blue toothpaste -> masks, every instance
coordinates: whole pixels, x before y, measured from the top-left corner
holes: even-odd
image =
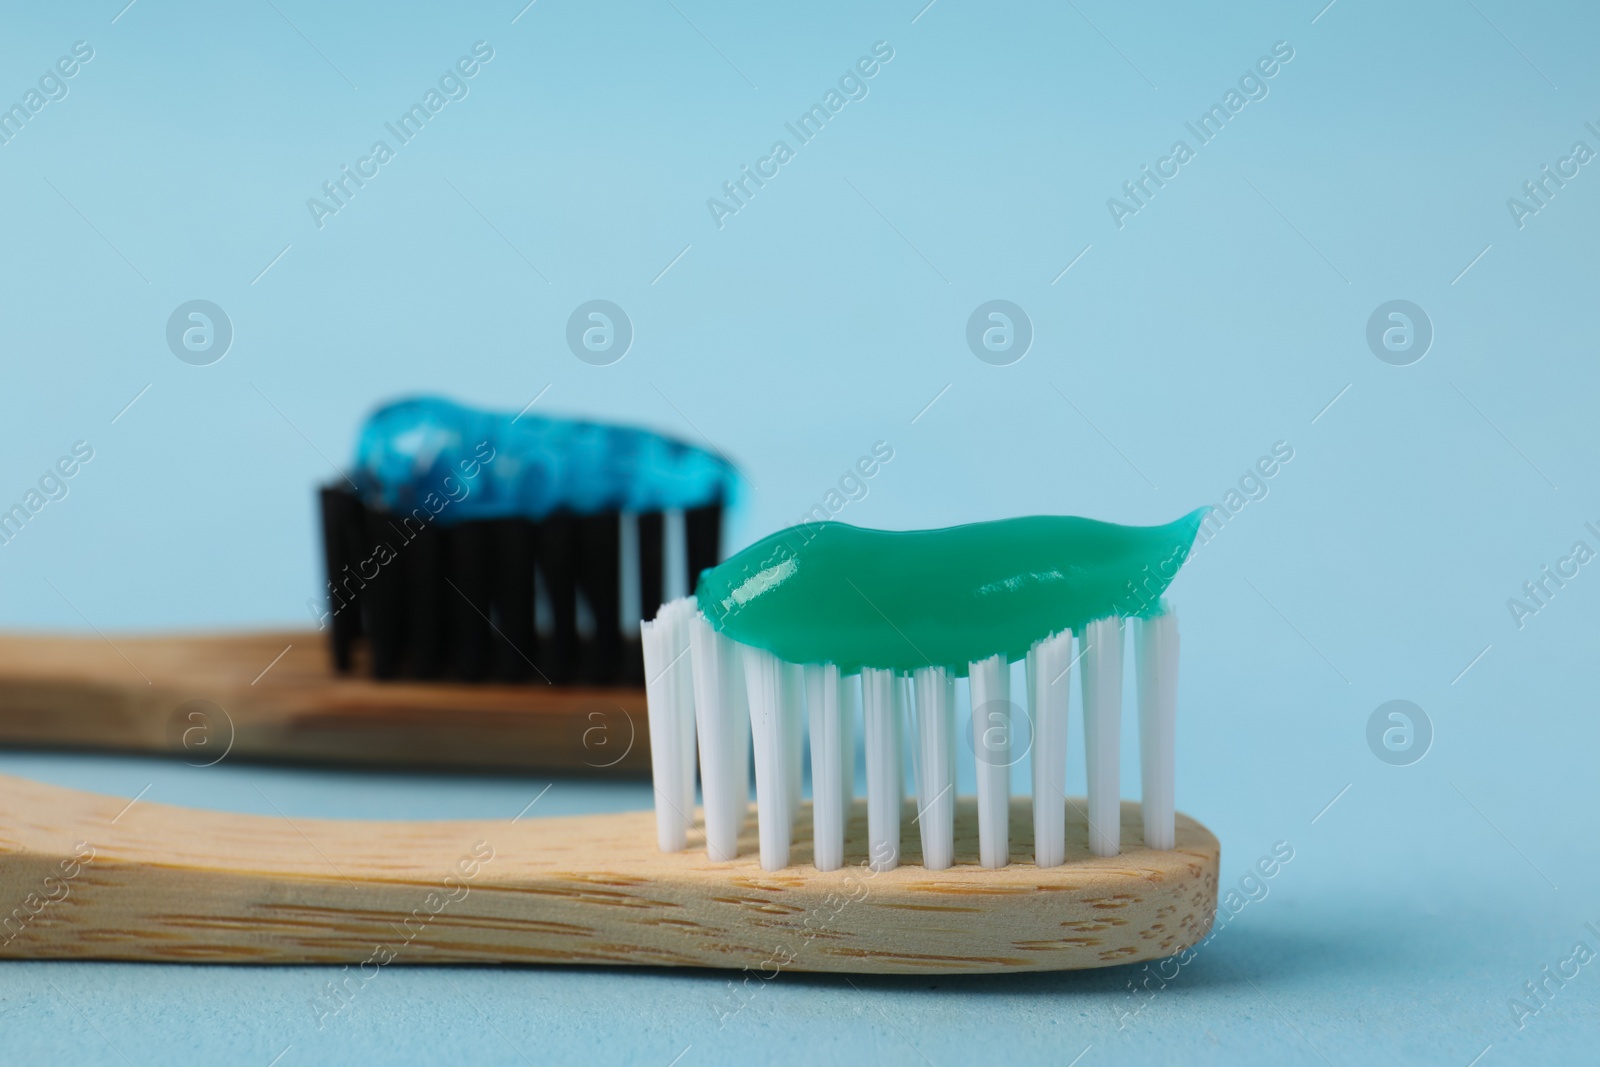
[[[586,421],[486,412],[433,396],[392,402],[373,412],[361,430],[352,477],[367,505],[400,514],[424,507],[444,526],[471,520],[516,517],[537,520],[559,511],[585,515],[615,511],[650,512],[732,502],[735,470],[719,455],[645,430]]]

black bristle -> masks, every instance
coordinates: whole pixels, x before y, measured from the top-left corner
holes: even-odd
[[[693,592],[701,572],[720,563],[722,515],[723,508],[721,502],[685,511],[685,520],[688,563],[688,591]]]
[[[406,516],[368,508],[352,490],[330,486],[320,491],[324,560],[329,577],[329,639],[335,670],[349,672],[359,639],[367,637],[373,677],[550,683],[638,684],[644,680],[638,636],[621,633],[620,515],[616,512],[579,516],[564,511],[536,523],[522,519],[470,520],[445,529],[423,510]],[[667,569],[681,563],[663,558],[664,513],[638,515],[638,572],[641,618],[654,619],[664,601]],[[714,504],[684,512],[690,589],[701,571],[720,560],[722,505]],[[550,609],[550,630],[543,635],[537,627],[535,572]],[[594,634],[578,633],[579,595],[594,623]]]
[[[596,684],[611,684],[620,669],[620,547],[619,514],[614,512],[583,516],[577,519],[577,578],[596,625],[589,653],[587,679]]]
[[[355,570],[367,584],[362,593],[374,678],[391,679],[400,676],[405,662],[406,624],[406,590],[403,560],[395,550],[397,536],[388,512],[367,509],[364,535]]]
[[[492,520],[495,542],[495,567],[491,594],[498,631],[494,640],[494,678],[510,682],[526,681],[533,675],[537,649],[537,636],[535,626],[535,580],[536,532],[534,524],[525,519]]]
[[[660,511],[640,514],[638,520],[640,599],[641,619],[652,620],[658,614],[664,598],[663,571],[663,515]]]
[[[642,644],[637,634],[631,635],[624,633],[620,641],[619,661],[620,667],[614,684],[635,687],[642,686],[646,680],[644,670]]]
[[[537,525],[537,552],[538,568],[552,614],[552,627],[549,642],[541,641],[539,664],[545,676],[554,684],[566,684],[574,678],[577,653],[576,592],[575,572],[576,568],[575,519],[570,514],[559,513],[547,517]]]
[[[330,650],[335,670],[342,674],[351,670],[354,644],[361,634],[359,596],[357,590],[346,591],[339,585],[346,565],[353,567],[357,559],[352,551],[364,526],[363,508],[358,496],[342,485],[323,487],[319,492],[328,599],[325,607],[329,617],[326,622],[329,632]]]
[[[422,680],[432,680],[442,677],[446,671],[450,629],[451,601],[458,598],[446,583],[447,565],[446,533],[430,520],[425,523],[415,514],[411,517],[399,517],[396,522],[410,539],[401,551],[406,556],[407,604],[407,656],[410,676]],[[427,512],[421,509],[420,516],[428,516]]]
[[[488,677],[492,654],[490,616],[495,556],[492,526],[484,522],[463,522],[446,530],[447,556],[448,599],[451,610],[453,646],[452,665],[454,676],[463,681],[481,681]]]

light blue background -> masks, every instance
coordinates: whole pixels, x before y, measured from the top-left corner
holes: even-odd
[[[1600,123],[1595,11],[1577,3],[1325,1],[1128,7],[1094,0],[1002,10],[957,0],[738,8],[694,0],[629,4],[315,5],[296,0],[215,5],[115,1],[9,10],[0,39],[0,101],[16,99],[78,39],[96,56],[0,153],[5,232],[0,502],[16,501],[74,440],[90,441],[96,457],[0,554],[0,625],[85,631],[304,625],[318,584],[311,488],[349,455],[360,418],[379,400],[418,389],[516,410],[548,386],[538,409],[636,422],[723,448],[750,476],[740,544],[797,518],[879,439],[896,454],[841,520],[902,528],[1049,511],[1146,524],[1216,501],[1278,440],[1295,456],[1188,566],[1173,589],[1185,621],[1178,801],[1222,838],[1225,882],[1284,840],[1296,857],[1181,975],[1119,1030],[1137,969],[1038,977],[870,980],[784,975],[719,1030],[725,975],[559,969],[389,969],[349,1012],[317,1031],[307,1001],[326,976],[315,969],[0,964],[0,1035],[8,1062],[304,1064],[354,1061],[732,1063],[861,1056],[880,1062],[1229,1063],[1530,1063],[1593,1058],[1600,973],[1587,967],[1519,1032],[1507,1002],[1597,925],[1595,657],[1600,580],[1585,569],[1519,630],[1506,603],[1597,522],[1594,302],[1600,177],[1590,164],[1519,230],[1505,202]],[[433,778],[8,753],[0,770],[150,800],[304,816],[510,817],[546,780]],[[1296,52],[1269,87],[1120,230],[1105,203],[1281,39]],[[895,59],[722,230],[704,204],[881,39]],[[481,38],[496,57],[320,231],[304,204]],[[174,359],[163,338],[171,310],[195,297],[221,304],[237,331],[226,359],[198,369]],[[566,316],[597,296],[627,309],[638,336],[625,360],[594,368],[565,349]],[[967,315],[994,297],[1020,303],[1037,331],[1026,359],[997,369],[966,349]],[[1421,304],[1437,333],[1424,360],[1394,368],[1366,347],[1367,316],[1395,297]],[[1424,760],[1391,768],[1366,747],[1368,715],[1396,697],[1419,703],[1437,735]],[[645,806],[648,789],[559,780],[541,813]]]

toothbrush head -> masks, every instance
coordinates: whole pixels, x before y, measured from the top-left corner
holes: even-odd
[[[1175,848],[1174,765],[1178,620],[1163,595],[1189,551],[1205,513],[1202,509],[1162,527],[1128,527],[1077,518],[1039,516],[939,530],[891,533],[827,522],[775,534],[701,575],[696,596],[669,604],[643,629],[660,848],[684,849],[693,823],[695,754],[698,750],[706,853],[713,861],[735,861],[748,804],[748,770],[753,750],[760,863],[769,872],[791,866],[803,791],[801,755],[810,731],[812,863],[818,870],[838,870],[851,846],[858,731],[866,759],[865,851],[872,871],[892,871],[907,858],[901,830],[917,825],[923,867],[943,871],[974,859],[990,870],[1011,864],[1011,768],[1028,755],[1033,778],[1033,863],[1038,868],[1062,867],[1075,852],[1110,858],[1122,852],[1122,804],[1118,779],[1124,638],[1132,632],[1138,691],[1142,769],[1141,848],[1161,851]],[[1070,676],[1079,667],[1087,785],[1082,840],[1069,841],[1065,779]],[[977,788],[977,857],[958,853],[956,786],[967,748]],[[971,725],[958,745],[957,714]]]
[[[375,678],[636,686],[644,677],[635,639],[640,618],[652,618],[664,600],[683,595],[693,574],[719,560],[722,519],[737,490],[734,468],[720,455],[642,429],[532,414],[531,403],[515,414],[480,410],[437,397],[414,397],[380,406],[361,429],[352,470],[321,493],[328,592],[326,614],[334,663],[341,674],[352,670],[364,639]]]

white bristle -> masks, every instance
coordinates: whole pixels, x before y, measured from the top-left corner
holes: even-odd
[[[903,797],[900,775],[901,751],[897,743],[896,715],[898,679],[892,670],[864,668],[861,673],[863,705],[867,786],[869,864],[874,871],[889,871],[898,866],[901,812]]]
[[[786,744],[786,778],[791,819],[798,811],[803,798],[804,752],[806,721],[808,716],[804,668],[800,664],[784,662],[782,666],[782,686],[781,691],[783,718],[787,731]]]
[[[947,869],[953,862],[954,816],[955,810],[954,705],[953,680],[943,667],[923,667],[913,673],[916,727],[914,748],[918,815],[924,867],[933,870]]]
[[[1007,866],[1009,851],[1009,806],[1011,754],[1010,733],[1009,667],[1005,655],[995,655],[969,665],[969,682],[972,712],[973,747],[976,768],[980,864],[988,869]]]
[[[1120,852],[1120,792],[1119,769],[1120,728],[1123,663],[1122,622],[1117,616],[1095,620],[1087,624],[1080,635],[1088,802],[1089,844],[1091,853],[1101,856],[1115,856]]]
[[[860,720],[862,704],[860,674],[840,678],[840,709],[844,772],[841,781],[842,806],[848,820],[855,799],[857,738],[857,724]]]
[[[893,690],[894,702],[893,724],[894,728],[894,748],[898,755],[894,763],[896,777],[895,794],[903,803],[908,794],[906,764],[910,754],[907,737],[911,732],[908,726],[912,705],[910,676],[897,673]]]
[[[1163,614],[1133,622],[1139,710],[1143,823],[1145,846],[1155,849],[1172,849],[1175,845],[1175,715],[1179,636],[1176,616],[1168,607]]]
[[[754,751],[761,866],[766,870],[778,870],[788,865],[794,813],[790,785],[790,751],[794,734],[790,726],[786,675],[791,667],[766,650],[742,645]]]
[[[666,602],[654,621],[642,624],[659,847],[668,852],[685,849],[692,824],[697,742],[707,854],[714,861],[733,861],[749,806],[751,743],[754,738],[760,861],[766,871],[788,867],[803,793],[804,752],[811,751],[813,863],[824,872],[843,867],[855,787],[857,730],[866,756],[868,865],[878,872],[898,867],[907,784],[912,785],[924,867],[933,871],[953,867],[957,792],[954,680],[950,669],[928,665],[904,675],[891,668],[867,668],[847,677],[833,664],[793,664],[771,652],[736,642],[709,623],[691,596]],[[1088,798],[1089,850],[1096,856],[1116,856],[1121,848],[1120,751],[1124,628],[1132,629],[1138,694],[1145,847],[1175,848],[1174,725],[1179,640],[1177,618],[1163,602],[1160,615],[1127,621],[1112,616],[1090,622],[1079,632],[1077,659],[1070,630],[1034,642],[1023,665],[1031,721],[1034,861],[1039,869],[1063,865],[1067,856],[1065,787],[1072,665],[1080,661]],[[977,786],[978,862],[988,869],[1009,863],[1010,780],[1016,722],[1007,657],[997,655],[968,663]]]
[[[688,571],[687,535],[685,513],[680,509],[668,509],[663,512],[662,541],[663,581],[665,596],[668,601],[688,596],[692,589],[692,577]]]
[[[1026,663],[1029,704],[1032,713],[1034,734],[1032,755],[1035,862],[1040,868],[1061,865],[1065,859],[1065,779],[1068,742],[1068,717],[1072,637],[1069,630],[1035,643],[1028,654]]]
[[[748,727],[748,700],[742,663],[738,650],[741,646],[730,638],[723,637],[729,647],[728,660],[733,678],[734,711],[738,749],[734,756],[736,767],[734,778],[736,797],[736,819],[738,827],[741,831],[748,816],[751,799],[752,734]]]
[[[749,731],[743,669],[736,643],[714,629],[698,611],[690,621],[694,684],[694,706],[698,733],[707,856],[714,861],[731,861],[737,856],[737,840],[748,802],[748,746]]]
[[[694,672],[688,652],[691,620],[698,614],[693,600],[684,599],[665,604],[655,620],[641,625],[641,638],[647,683],[647,704],[659,847],[668,852],[682,851],[687,845],[687,832],[691,823],[695,797],[695,751]]]
[[[810,731],[813,807],[814,864],[818,870],[831,871],[842,867],[848,803],[845,799],[847,786],[841,780],[854,770],[844,762],[844,725],[840,679],[837,665],[806,665],[804,672]]]

